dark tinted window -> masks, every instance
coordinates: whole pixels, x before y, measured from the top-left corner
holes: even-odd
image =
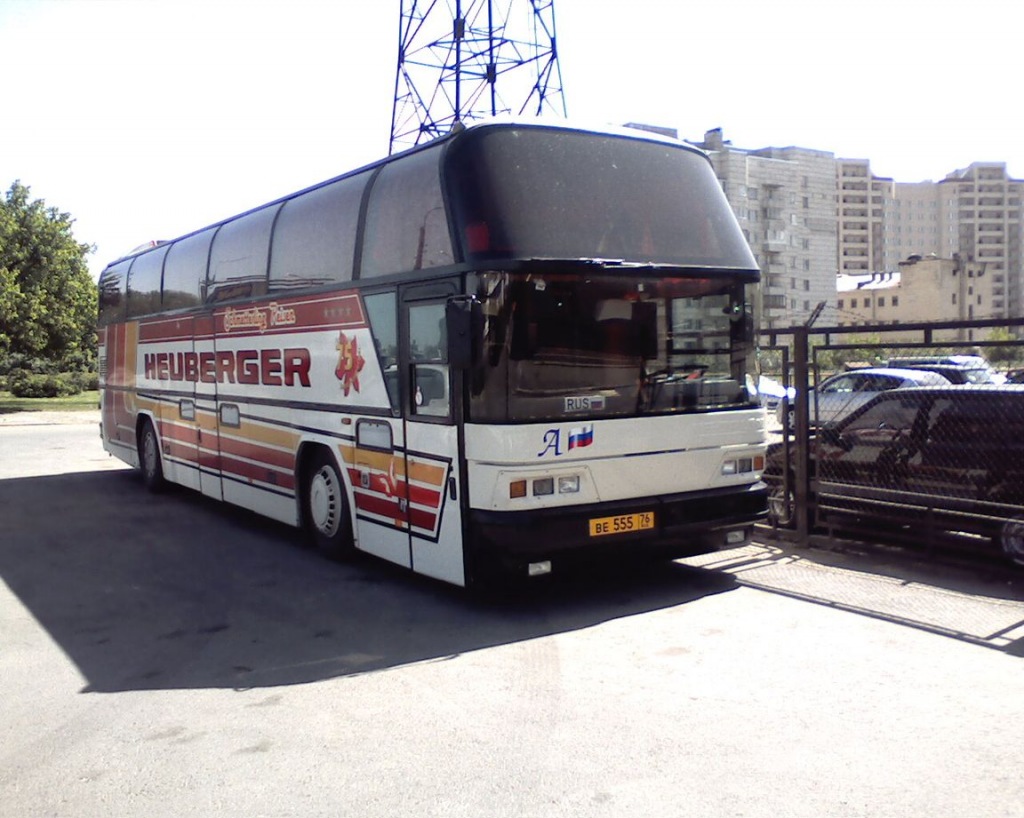
[[[899,378],[875,374],[877,375],[866,375],[861,378],[857,388],[859,391],[878,392],[897,388],[903,383],[903,379]]]
[[[374,181],[368,205],[360,272],[362,278],[452,264],[453,256],[446,213],[441,193],[439,174],[439,147],[411,155],[384,166]]]
[[[206,295],[207,300],[222,301],[233,298],[262,295],[267,292],[267,276],[271,231],[275,217],[280,205],[274,205],[246,215],[222,225],[214,237],[210,261]]]
[[[929,439],[935,442],[967,447],[983,445],[988,446],[996,445],[1007,448],[1007,456],[1014,456],[1024,438],[1024,394],[1006,394],[966,391],[954,396],[937,398],[932,411]],[[1014,454],[1008,452],[1012,445]]]
[[[851,393],[858,390],[862,380],[859,376],[847,375],[843,375],[830,381],[822,387],[820,391],[824,394],[841,393]]]
[[[165,261],[163,283],[163,309],[172,309],[200,305],[205,284],[210,245],[216,228],[212,228],[200,233],[178,240],[171,245]]]
[[[701,155],[677,145],[606,135],[525,127],[481,129],[452,144],[446,162],[460,238],[467,258],[514,256],[522,258],[609,258],[680,265],[755,270],[756,264],[709,162]]]
[[[127,277],[130,261],[124,261],[107,267],[102,273],[99,282],[99,315],[98,324],[102,326],[123,320],[125,316],[126,288]]]
[[[274,228],[270,270],[270,290],[285,290],[351,280],[359,207],[369,173],[364,173],[354,177],[346,178],[303,194],[285,203]]]
[[[133,262],[129,273],[127,315],[133,317],[158,312],[161,308],[161,284],[163,260],[168,249],[164,246],[139,256]]]
[[[918,413],[922,399],[918,396],[913,395],[895,399],[879,400],[866,409],[843,426],[843,434],[846,436],[865,431],[873,432],[880,429],[899,430],[910,430]]]

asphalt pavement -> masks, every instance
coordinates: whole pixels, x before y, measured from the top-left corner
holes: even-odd
[[[1024,600],[1019,577],[987,566],[948,566],[898,552],[798,549],[770,541],[649,568],[555,577],[524,592],[481,599],[367,558],[342,565],[321,560],[294,531],[179,489],[151,496],[133,471],[101,451],[95,416],[0,418],[0,807],[3,817],[70,816],[352,816],[665,817],[1024,816],[1024,781],[1013,764],[1024,738]]]

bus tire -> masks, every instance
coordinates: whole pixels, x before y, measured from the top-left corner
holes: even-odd
[[[342,476],[332,455],[325,449],[319,448],[312,454],[303,483],[303,508],[306,525],[313,542],[319,551],[330,559],[338,561],[350,558],[355,551],[351,520]]]
[[[146,417],[139,431],[137,443],[139,464],[143,482],[149,491],[156,493],[162,490],[165,486],[159,442],[152,421]]]

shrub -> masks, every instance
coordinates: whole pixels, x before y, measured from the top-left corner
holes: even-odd
[[[99,377],[97,372],[81,371],[70,374],[77,386],[79,391],[95,391],[99,389]]]
[[[12,375],[16,372],[21,371],[38,374],[57,374],[61,369],[56,362],[46,359],[19,353],[13,353],[0,360],[0,374]]]
[[[8,375],[8,388],[13,396],[23,398],[40,398],[61,397],[74,395],[82,391],[75,377],[64,374],[37,374],[24,370],[16,370]]]

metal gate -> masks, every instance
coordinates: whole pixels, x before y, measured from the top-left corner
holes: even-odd
[[[761,396],[768,410],[769,454],[765,478],[770,487],[770,523],[776,536],[804,545],[812,535],[840,536],[846,534],[929,547],[959,546],[1006,555],[1024,564],[1024,384],[1024,357],[1024,319],[960,322],[868,325],[855,328],[799,326],[761,332],[760,373],[781,386],[775,398]],[[922,385],[925,390],[900,391]]]

